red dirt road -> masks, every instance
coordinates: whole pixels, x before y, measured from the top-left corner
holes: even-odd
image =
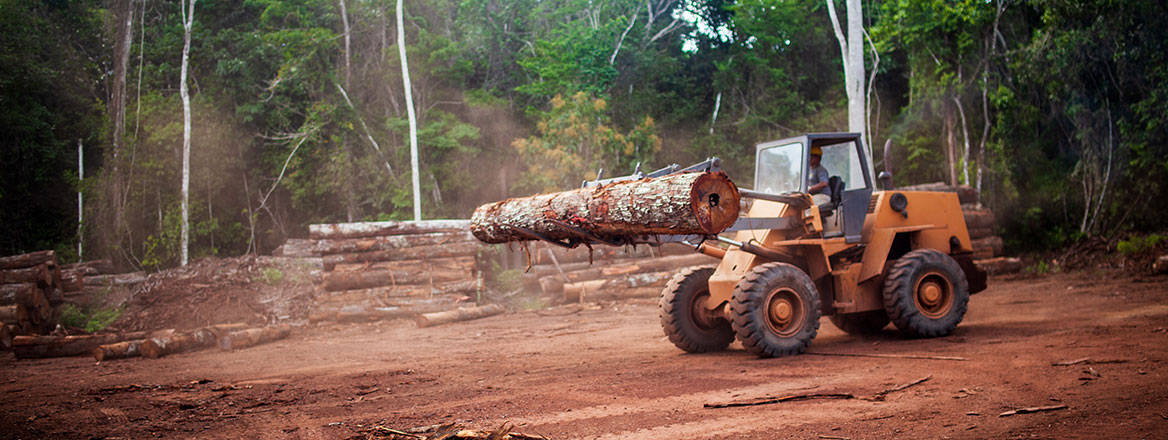
[[[1168,438],[1168,276],[1133,280],[1126,272],[1076,272],[1014,281],[993,278],[990,289],[972,298],[969,314],[953,336],[928,340],[904,340],[889,327],[882,336],[862,338],[845,335],[824,319],[811,351],[825,353],[952,356],[965,361],[807,355],[776,359],[756,359],[734,344],[728,352],[703,355],[682,354],[661,334],[655,304],[622,304],[582,310],[564,307],[421,329],[406,321],[301,329],[288,340],[231,353],[212,351],[177,355],[157,360],[133,359],[97,364],[87,358],[14,361],[10,354],[0,359],[0,438],[214,438],[311,439],[379,438],[370,426],[405,428],[451,422],[481,430],[512,423],[517,431],[559,439],[872,438]],[[925,377],[930,380],[886,396],[885,400],[806,400],[736,408],[706,409],[703,404],[800,393],[846,393],[864,397]],[[1066,404],[1067,409],[1001,418],[999,414],[1012,409]],[[1051,364],[1084,358],[1091,360],[1070,367]]]

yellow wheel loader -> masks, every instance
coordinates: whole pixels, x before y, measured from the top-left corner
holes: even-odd
[[[970,294],[984,290],[986,277],[972,262],[972,246],[956,193],[890,190],[891,176],[881,174],[884,190],[876,192],[869,163],[858,133],[820,133],[758,144],[753,190],[737,188],[721,171],[721,161],[715,157],[683,169],[676,164],[644,174],[637,169],[632,175],[584,182],[581,189],[506,200],[480,206],[472,217],[471,232],[488,244],[539,239],[563,247],[599,244],[614,246],[682,242],[722,261],[715,267],[685,269],[669,282],[660,301],[660,321],[671,342],[687,352],[704,352],[724,349],[737,338],[750,353],[770,357],[802,353],[817,334],[821,315],[843,330],[854,334],[877,332],[891,321],[900,331],[915,338],[948,335],[964,317]],[[740,199],[754,201],[742,216]]]
[[[836,326],[852,335],[878,332],[891,321],[900,332],[913,338],[949,335],[964,317],[970,295],[986,288],[986,275],[972,263],[972,246],[956,193],[876,190],[858,133],[822,133],[757,144],[754,190],[738,189],[743,198],[754,199],[745,215],[737,219],[732,238],[719,235],[695,244],[698,251],[722,259],[716,268],[687,268],[676,275],[665,288],[660,303],[660,321],[669,340],[686,352],[706,352],[724,349],[737,338],[747,351],[766,358],[803,353],[818,332],[820,317],[827,315]],[[808,179],[810,172],[831,175],[821,197],[810,194]],[[881,178],[890,186],[890,177],[882,173]],[[811,170],[812,161],[818,162],[819,169]]]

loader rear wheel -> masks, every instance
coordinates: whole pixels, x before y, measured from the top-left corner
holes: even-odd
[[[754,267],[736,286],[731,304],[732,324],[734,331],[746,350],[761,357],[776,357],[802,353],[816,335],[819,327],[820,309],[819,295],[808,275],[800,269],[790,264],[773,262]]]
[[[838,328],[851,335],[868,335],[879,334],[884,327],[891,321],[884,310],[874,310],[860,313],[837,314],[830,316],[831,322]]]
[[[964,317],[969,299],[968,282],[959,264],[950,256],[932,249],[920,249],[908,253],[896,260],[886,274],[884,283],[883,300],[885,310],[897,329],[910,337],[935,337],[950,334]]]
[[[734,339],[735,334],[728,321],[703,307],[705,300],[709,295],[708,281],[715,269],[711,267],[695,267],[682,270],[671,279],[664,290],[659,305],[661,323],[665,333],[672,343],[686,352],[695,353],[724,350]]]

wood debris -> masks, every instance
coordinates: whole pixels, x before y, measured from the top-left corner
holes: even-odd
[[[831,356],[854,357],[888,358],[893,359],[911,359],[934,360],[961,361],[966,361],[969,359],[962,357],[926,355],[910,355],[888,354],[862,353],[845,353],[823,352],[809,352],[804,353],[808,355]]]
[[[900,391],[925,382],[931,379],[933,377],[930,375],[911,382],[878,392],[871,397],[864,400],[880,401],[884,400],[887,395],[896,392]]]
[[[1025,414],[1061,410],[1068,409],[1068,405],[1054,405],[1050,406],[1042,406],[1021,408],[1004,412],[998,415],[1000,417],[1006,417],[1021,414]]]
[[[780,396],[773,396],[741,401],[735,401],[720,403],[707,403],[702,406],[705,408],[723,408],[764,405],[778,403],[794,401],[825,399],[843,400],[856,399],[856,395],[845,393],[809,393],[807,394],[800,394]]]

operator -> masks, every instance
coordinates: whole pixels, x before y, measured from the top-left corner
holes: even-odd
[[[817,146],[811,148],[809,162],[810,167],[807,179],[808,192],[812,195],[812,201],[816,206],[830,202],[831,195],[831,191],[828,186],[829,172],[821,165],[822,149]]]

